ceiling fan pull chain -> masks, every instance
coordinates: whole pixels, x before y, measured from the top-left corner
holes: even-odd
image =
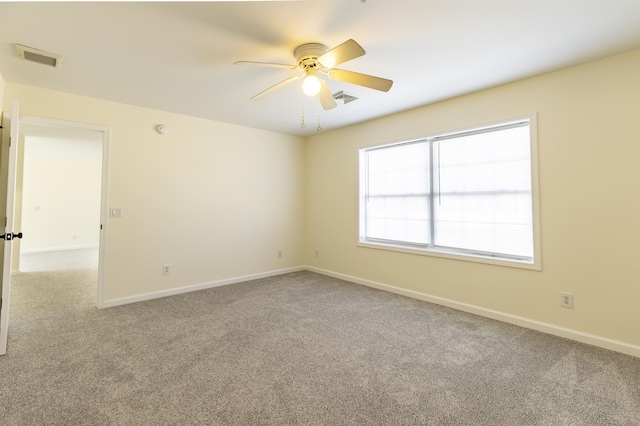
[[[322,128],[320,122],[320,116],[318,116],[318,123],[317,130],[318,132],[322,131]]]
[[[305,118],[303,114],[301,119],[301,123],[300,127],[302,128],[305,128],[306,127],[305,123],[304,119],[305,121]]]

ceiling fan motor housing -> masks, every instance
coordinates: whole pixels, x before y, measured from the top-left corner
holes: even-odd
[[[302,69],[306,70],[312,68],[317,68],[321,66],[317,63],[317,58],[321,56],[330,50],[325,45],[318,43],[307,43],[297,47],[294,51],[294,55],[298,64]]]

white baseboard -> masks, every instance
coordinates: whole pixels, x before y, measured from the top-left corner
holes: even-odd
[[[258,279],[306,270],[306,267],[295,267],[249,275],[220,280],[211,282],[192,285],[133,296],[121,298],[105,300],[102,307],[106,308],[149,300],[196,291],[216,287]]]
[[[19,253],[37,253],[57,251],[73,250],[86,249],[97,249],[99,244],[92,244],[90,245],[66,246],[58,247],[54,247],[35,249],[21,249]]]
[[[584,343],[633,356],[640,358],[640,346],[630,344],[558,326],[505,313],[422,293],[368,280],[309,266],[304,269],[324,275],[382,290],[408,297],[421,300],[504,322]]]

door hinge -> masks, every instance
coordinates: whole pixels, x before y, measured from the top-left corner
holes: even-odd
[[[100,230],[104,229],[103,228],[103,226],[101,223],[100,225]]]

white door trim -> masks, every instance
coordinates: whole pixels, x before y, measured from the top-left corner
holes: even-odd
[[[102,168],[101,191],[100,218],[101,229],[99,243],[99,261],[98,270],[97,299],[96,304],[97,308],[104,308],[107,256],[109,189],[109,180],[110,140],[110,127],[108,126],[69,121],[20,114],[20,123],[48,126],[53,126],[91,130],[102,132],[103,136],[102,141]]]

